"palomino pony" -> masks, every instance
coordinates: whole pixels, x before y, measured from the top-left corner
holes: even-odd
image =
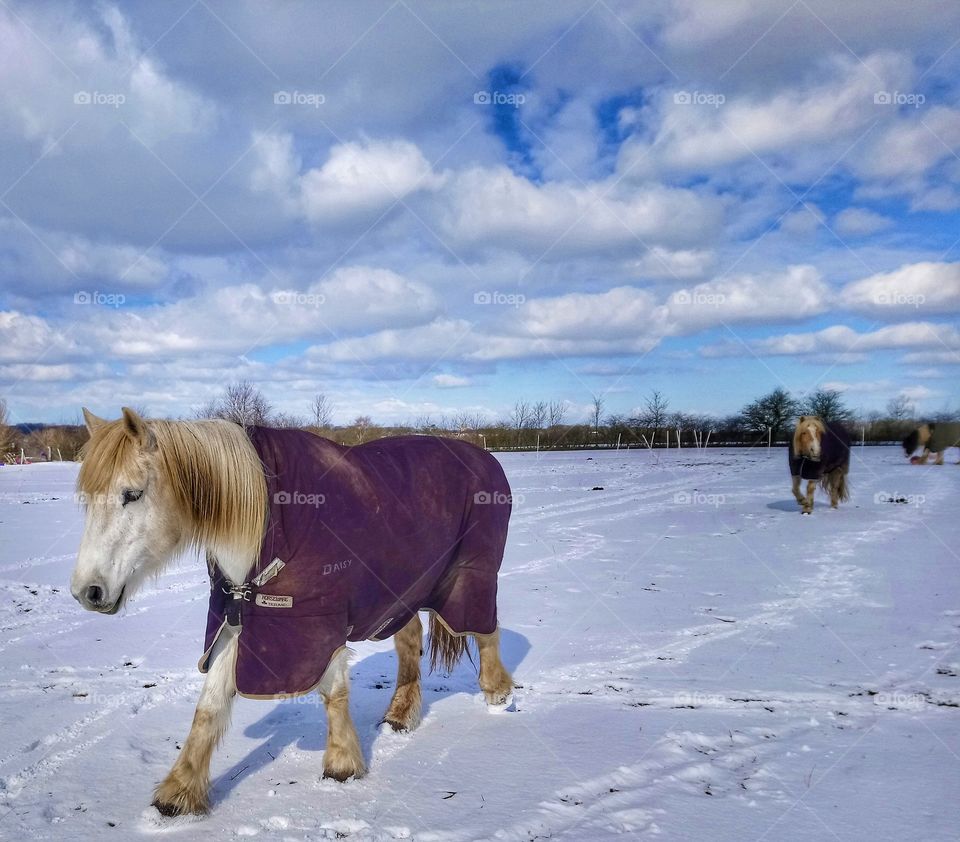
[[[850,437],[845,428],[837,422],[825,422],[815,416],[801,416],[797,424],[789,450],[789,461],[792,480],[792,491],[804,514],[811,514],[814,506],[814,492],[817,481],[830,496],[831,508],[837,508],[839,502],[849,500],[849,484],[847,478],[850,460]],[[800,494],[801,478],[808,480],[805,497]]]
[[[348,707],[347,640],[394,638],[399,660],[397,687],[383,720],[396,730],[412,730],[420,721],[421,608],[430,611],[431,664],[451,669],[467,649],[467,634],[476,638],[480,658],[479,683],[490,706],[507,703],[513,684],[501,660],[496,612],[497,573],[501,563],[511,508],[509,487],[498,462],[488,453],[467,443],[428,437],[389,438],[347,448],[305,431],[241,427],[225,421],[147,421],[126,407],[121,420],[105,421],[83,410],[90,436],[77,482],[86,506],[86,522],[70,590],[85,609],[114,615],[144,581],[186,548],[205,548],[212,583],[202,669],[206,675],[189,736],[167,777],[157,786],[152,804],[165,816],[209,811],[209,769],[212,753],[228,725],[233,697],[278,698],[318,690],[327,711],[328,733],[322,775],[342,781],[365,773],[364,759]]]

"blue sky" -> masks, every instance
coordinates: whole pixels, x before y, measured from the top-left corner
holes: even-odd
[[[603,395],[610,413],[628,414],[658,388],[676,409],[726,415],[776,385],[801,395],[821,386],[840,389],[851,406],[868,413],[905,394],[921,414],[960,407],[957,384],[960,361],[960,43],[960,9],[933,2],[765,2],[553,2],[457,4],[403,0],[357,4],[69,3],[51,1],[0,6],[4,87],[0,94],[0,390],[16,420],[73,420],[82,404],[110,417],[125,403],[162,415],[189,414],[237,378],[255,381],[279,410],[304,415],[317,391],[329,395],[339,422],[364,413],[387,423],[466,412],[504,418],[516,399],[569,401],[569,419],[585,418],[593,394]]]

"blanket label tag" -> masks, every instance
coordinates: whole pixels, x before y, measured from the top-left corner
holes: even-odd
[[[293,597],[289,596],[275,595],[258,593],[255,600],[256,604],[263,607],[274,608],[293,608]]]

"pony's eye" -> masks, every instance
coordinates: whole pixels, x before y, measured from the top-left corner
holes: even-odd
[[[143,496],[143,490],[132,490],[128,489],[123,492],[122,501],[122,505],[125,506],[129,503],[137,501]]]

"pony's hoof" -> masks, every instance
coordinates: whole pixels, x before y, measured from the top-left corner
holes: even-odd
[[[209,802],[206,785],[180,779],[180,776],[172,773],[173,779],[169,779],[160,784],[155,791],[152,805],[162,816],[169,817],[185,815],[204,815],[209,813]]]
[[[162,802],[158,800],[154,800],[151,804],[158,812],[162,816],[170,818],[186,815],[205,815],[209,812],[209,808],[205,806],[198,806],[193,809],[188,809],[185,804],[172,802]]]
[[[345,783],[349,778],[357,779],[362,778],[366,770],[362,768],[358,770],[350,769],[324,769],[322,778],[334,780],[340,783]]]
[[[504,696],[497,694],[496,698],[501,701],[492,702],[487,697],[487,704],[486,708],[489,714],[515,713],[517,709],[513,693],[511,692]]]
[[[490,690],[483,689],[484,698],[488,706],[495,707],[507,706],[512,702],[513,696],[513,687],[512,683],[508,683],[504,686],[496,687]]]
[[[366,770],[358,746],[355,753],[343,750],[334,750],[332,757],[328,751],[324,764],[322,777],[332,779],[342,783],[350,778],[359,779],[365,774]]]
[[[387,726],[394,732],[403,733],[411,732],[417,728],[421,720],[420,701],[418,697],[415,706],[406,707],[400,706],[391,706],[380,723],[380,727]]]

